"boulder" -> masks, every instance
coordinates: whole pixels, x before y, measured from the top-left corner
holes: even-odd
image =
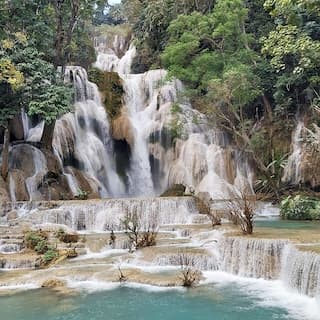
[[[42,288],[50,288],[65,287],[66,285],[67,284],[63,281],[59,279],[53,278],[52,279],[48,279],[44,281],[41,285]]]
[[[7,221],[17,220],[16,219],[18,218],[18,214],[17,211],[14,210],[10,211],[7,215]]]

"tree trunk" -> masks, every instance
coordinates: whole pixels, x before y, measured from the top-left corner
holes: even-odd
[[[48,124],[47,123],[45,124],[42,136],[41,141],[42,146],[46,149],[51,149],[52,147],[53,137],[55,125],[55,122]]]
[[[9,151],[10,137],[9,130],[10,129],[6,128],[4,134],[4,141],[2,155],[2,161],[1,174],[5,182],[8,176],[9,162]]]

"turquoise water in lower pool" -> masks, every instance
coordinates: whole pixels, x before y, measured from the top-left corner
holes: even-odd
[[[261,227],[279,229],[286,229],[299,230],[303,229],[308,230],[316,230],[318,229],[320,233],[320,222],[316,221],[295,221],[276,219],[267,219],[265,220],[256,220],[255,222],[255,226],[257,227]]]
[[[152,292],[140,289],[125,287],[121,287],[113,290],[88,294],[82,293],[72,296],[63,296],[44,289],[25,292],[9,296],[0,297],[0,320],[7,320],[210,320],[273,320],[292,319],[283,308],[260,306],[259,299],[241,292],[234,286],[227,286],[223,288],[217,288],[213,286],[201,287],[189,290],[179,291],[173,290]]]

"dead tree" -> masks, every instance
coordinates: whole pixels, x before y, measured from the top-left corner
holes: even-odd
[[[143,227],[142,220],[142,215],[136,212],[129,212],[128,209],[123,219],[121,222],[124,228],[126,234],[129,240],[130,248],[130,252],[146,247],[155,246],[156,244],[156,240],[158,232],[158,224],[156,216],[152,216]]]
[[[254,216],[256,208],[257,201],[255,195],[248,194],[245,190],[241,190],[239,196],[233,199],[227,201],[227,206],[230,219],[234,224],[239,226],[244,235],[249,235],[253,233],[254,221]]]
[[[180,277],[179,277],[182,283],[182,286],[185,287],[189,288],[193,287],[199,283],[201,278],[201,271],[197,270],[194,265],[194,262],[190,255],[181,252],[181,253],[178,254],[179,263],[181,267],[181,273]]]

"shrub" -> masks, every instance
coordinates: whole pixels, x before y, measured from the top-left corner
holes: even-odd
[[[87,191],[83,190],[78,190],[78,194],[75,197],[76,200],[88,200],[89,194],[91,194]]]
[[[299,195],[293,197],[289,196],[281,202],[281,207],[280,214],[283,219],[294,220],[320,220],[320,201]]]
[[[79,237],[78,234],[72,234],[66,233],[61,227],[59,230],[55,232],[55,237],[61,241],[61,242],[68,243],[77,243],[79,241]]]
[[[42,246],[44,244],[40,242],[46,241],[48,238],[47,234],[44,232],[40,230],[41,231],[31,231],[26,233],[25,237],[25,241],[26,247],[32,250],[36,250],[37,251],[35,248],[41,243]]]
[[[130,251],[140,249],[145,247],[156,246],[156,240],[158,232],[158,221],[156,216],[152,216],[147,224],[143,226],[142,219],[142,215],[138,213],[134,212],[129,212],[127,211],[124,217],[121,221],[123,227],[125,231],[125,233],[128,238],[130,245]]]
[[[44,263],[47,264],[52,261],[58,257],[58,252],[53,248],[48,248],[48,250],[44,253],[43,258]]]
[[[48,244],[47,240],[40,240],[37,244],[34,249],[37,253],[42,254],[46,253],[48,249]]]

